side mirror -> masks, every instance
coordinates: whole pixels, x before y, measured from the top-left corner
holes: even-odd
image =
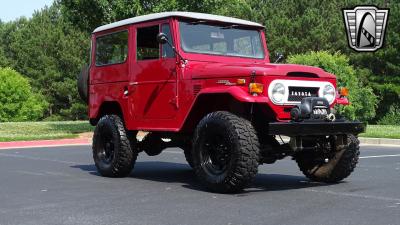
[[[176,49],[169,41],[167,35],[164,33],[160,32],[157,36],[157,39],[158,43],[163,44],[168,44],[172,49],[175,53],[176,54],[178,55],[181,60],[184,66],[185,65],[187,64],[187,60],[185,60],[182,56]]]
[[[276,52],[276,59],[274,63],[279,63],[283,58],[284,60],[284,55],[283,54],[278,52],[277,54]]]
[[[157,36],[157,40],[159,42],[157,43],[164,44],[168,43],[168,39],[167,35],[161,32],[161,34],[160,32]]]

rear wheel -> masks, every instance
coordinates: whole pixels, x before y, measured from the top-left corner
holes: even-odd
[[[211,113],[201,120],[196,129],[194,136],[192,155],[194,169],[196,174],[202,183],[211,190],[224,193],[240,191],[247,186],[257,173],[258,169],[259,151],[259,142],[255,130],[249,121],[228,112],[220,112]]]
[[[101,118],[98,123],[95,130],[93,140],[93,155],[94,161],[99,173],[103,176],[110,177],[124,177],[129,175],[134,166],[138,154],[136,148],[136,143],[135,138],[136,133],[130,134],[126,130],[120,117],[115,115],[106,115]]]
[[[340,181],[348,177],[354,170],[358,161],[360,152],[359,149],[359,142],[356,136],[352,135],[348,135],[348,139],[347,141],[348,145],[344,148],[327,156],[321,155],[321,152],[306,152],[300,153],[296,155],[296,161],[300,169],[306,177],[313,181],[331,183],[335,183]],[[329,160],[325,163],[324,159]]]

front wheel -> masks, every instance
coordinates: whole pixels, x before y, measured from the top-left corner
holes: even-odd
[[[201,120],[196,129],[194,136],[192,153],[194,169],[196,174],[202,183],[212,191],[224,193],[229,193],[241,191],[254,177],[257,174],[259,162],[259,144],[256,132],[251,123],[246,120],[228,112],[221,111],[211,113]]]
[[[313,181],[329,183],[335,183],[340,181],[348,177],[354,170],[358,161],[360,152],[359,149],[359,141],[356,136],[352,135],[348,135],[347,140],[348,144],[345,148],[338,151],[329,157],[325,157],[321,156],[321,153],[313,152],[308,152],[298,153],[295,158],[298,165],[300,169],[306,177]],[[325,158],[329,161],[325,162],[323,158]]]
[[[108,177],[124,177],[129,175],[134,166],[138,154],[135,146],[134,135],[127,132],[120,117],[116,115],[106,115],[101,118],[98,123],[95,130],[93,140],[93,155],[94,161],[99,173],[103,176]]]

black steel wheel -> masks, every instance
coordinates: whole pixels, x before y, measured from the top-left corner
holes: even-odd
[[[199,152],[200,154],[201,167],[208,175],[213,176],[218,176],[223,177],[227,172],[229,167],[230,157],[231,152],[230,151],[232,148],[232,144],[227,136],[220,133],[222,130],[213,130],[204,134],[204,141],[201,147],[202,151]]]
[[[99,120],[94,133],[92,149],[93,151],[93,156],[95,164],[100,174],[107,177],[124,177],[129,175],[134,166],[138,154],[136,148],[135,135],[127,132],[120,117],[115,115],[106,115]]]
[[[259,145],[256,133],[250,122],[231,113],[221,111],[211,113],[201,120],[196,129],[194,137],[192,153],[194,169],[198,177],[203,184],[212,191],[224,193],[238,192],[247,186],[257,173],[258,169],[259,151]]]

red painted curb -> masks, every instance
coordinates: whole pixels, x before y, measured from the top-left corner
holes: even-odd
[[[71,139],[51,140],[45,140],[29,141],[25,141],[5,142],[0,142],[0,149],[6,149],[21,148],[42,147],[60,146],[77,145],[87,145],[91,143],[91,139],[87,138],[83,138],[79,139]]]

